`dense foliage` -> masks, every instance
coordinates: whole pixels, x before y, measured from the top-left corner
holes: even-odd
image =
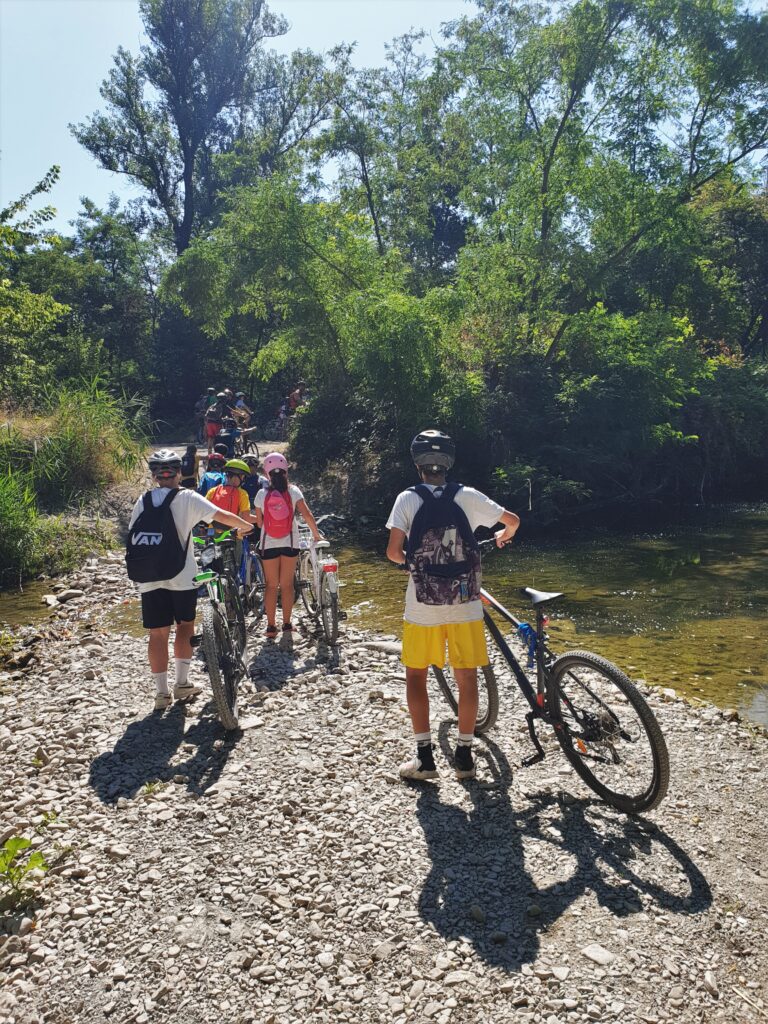
[[[768,200],[759,165],[768,144],[768,17],[735,0],[571,0],[559,5],[478,0],[468,16],[446,27],[443,42],[427,57],[419,33],[393,41],[384,68],[354,70],[348,49],[280,58],[265,49],[265,40],[288,29],[260,0],[202,0],[189,18],[177,17],[180,0],[140,0],[149,41],[137,58],[121,49],[102,93],[107,108],[73,131],[105,167],[123,172],[145,189],[145,201],[101,211],[86,201],[71,238],[46,235],[44,210],[35,223],[19,223],[32,196],[1,213],[0,392],[25,401],[51,383],[98,371],[117,384],[144,388],[163,418],[177,417],[209,383],[245,382],[264,413],[298,376],[308,380],[313,399],[293,423],[292,450],[306,476],[331,468],[357,507],[373,506],[407,476],[408,439],[421,427],[434,424],[455,433],[462,453],[457,473],[519,509],[533,491],[533,511],[543,522],[580,512],[665,502],[765,495],[768,442]]]

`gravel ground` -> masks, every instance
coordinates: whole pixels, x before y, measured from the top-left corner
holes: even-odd
[[[243,731],[230,737],[217,724],[200,662],[193,663],[193,678],[207,688],[195,702],[154,713],[143,638],[122,632],[131,592],[118,555],[89,563],[60,593],[46,625],[19,631],[16,666],[0,676],[0,843],[12,835],[29,835],[53,864],[26,913],[5,919],[0,928],[0,1020],[7,1022],[155,1021],[288,1023],[305,1021],[447,1022],[737,1022],[766,1020],[768,873],[765,857],[768,744],[760,732],[710,707],[692,708],[668,694],[649,696],[671,749],[672,779],[666,802],[646,818],[629,819],[594,800],[552,744],[542,765],[518,767],[530,748],[513,701],[502,691],[502,716],[487,742],[477,743],[479,780],[457,783],[440,753],[440,784],[404,784],[397,777],[397,764],[411,751],[401,669],[393,639],[347,629],[339,647],[330,651],[305,631],[288,650],[252,637],[242,703]],[[455,724],[436,695],[432,723],[444,753],[455,743]]]

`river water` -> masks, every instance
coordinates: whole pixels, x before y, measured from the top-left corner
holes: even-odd
[[[485,586],[521,619],[529,614],[520,587],[565,591],[566,599],[554,606],[550,634],[554,650],[584,646],[619,664],[631,677],[741,711],[747,717],[768,725],[768,631],[764,630],[768,605],[765,559],[768,555],[768,506],[753,506],[701,512],[680,525],[651,533],[618,534],[609,532],[532,541],[521,539],[508,548],[483,559]],[[386,537],[384,530],[368,544],[335,543],[343,584],[342,601],[352,623],[381,632],[397,633],[400,627],[406,576],[390,567],[383,555]],[[0,593],[0,623],[27,624],[47,614],[39,599],[51,584],[35,583],[20,593]],[[140,628],[138,606],[133,602],[121,608],[115,628]]]
[[[484,585],[519,618],[531,618],[521,587],[565,592],[566,599],[553,606],[550,636],[555,651],[584,646],[616,662],[632,677],[727,707],[736,707],[749,718],[768,725],[768,632],[764,629],[768,607],[768,506],[754,506],[701,512],[684,524],[657,532],[628,534],[604,533],[531,542],[521,539],[503,551],[484,558]],[[338,549],[345,588],[341,597],[352,622],[374,629],[397,633],[401,619],[406,576],[386,567],[383,535],[376,552],[355,545]]]

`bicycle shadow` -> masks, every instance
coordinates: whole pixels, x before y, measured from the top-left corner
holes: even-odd
[[[474,805],[469,810],[442,802],[438,787],[420,786],[415,813],[425,835],[432,864],[418,901],[419,914],[447,940],[466,939],[486,963],[513,973],[537,958],[541,933],[549,929],[583,894],[592,892],[600,904],[621,918],[656,905],[671,913],[702,913],[712,902],[710,886],[701,871],[675,841],[654,824],[624,817],[589,798],[562,805],[551,793],[532,795],[529,806],[519,811],[512,806],[509,790],[513,772],[503,752],[490,740],[475,749],[479,767],[483,761],[493,781],[490,785],[471,780],[463,784]],[[557,859],[531,856],[531,846],[543,841],[557,848]],[[439,735],[440,747],[448,754],[450,722],[442,723]],[[588,816],[597,806],[599,832]],[[538,883],[526,865],[526,854],[535,874],[547,880]],[[673,858],[678,874],[661,862]],[[676,879],[666,887],[657,879]]]
[[[230,754],[242,733],[226,734],[217,718],[213,701],[209,701],[201,710],[198,720],[187,730],[187,708],[180,702],[175,702],[167,712],[154,711],[141,720],[130,723],[113,748],[100,754],[92,761],[89,771],[89,784],[104,804],[115,805],[120,798],[133,799],[147,783],[170,781],[175,776],[184,776],[187,791],[200,796],[218,780]],[[182,743],[193,744],[197,749],[186,761],[171,763]]]

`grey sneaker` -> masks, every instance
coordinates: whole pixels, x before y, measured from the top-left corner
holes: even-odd
[[[170,693],[156,693],[154,705],[156,710],[163,710],[171,706],[172,700]]]
[[[201,693],[202,691],[201,687],[189,683],[181,685],[176,685],[174,688],[174,698],[177,700],[184,700],[189,699]]]
[[[405,779],[420,780],[434,779],[438,777],[433,755],[433,749],[431,744],[417,745],[416,756],[400,766],[399,771],[400,777]]]

